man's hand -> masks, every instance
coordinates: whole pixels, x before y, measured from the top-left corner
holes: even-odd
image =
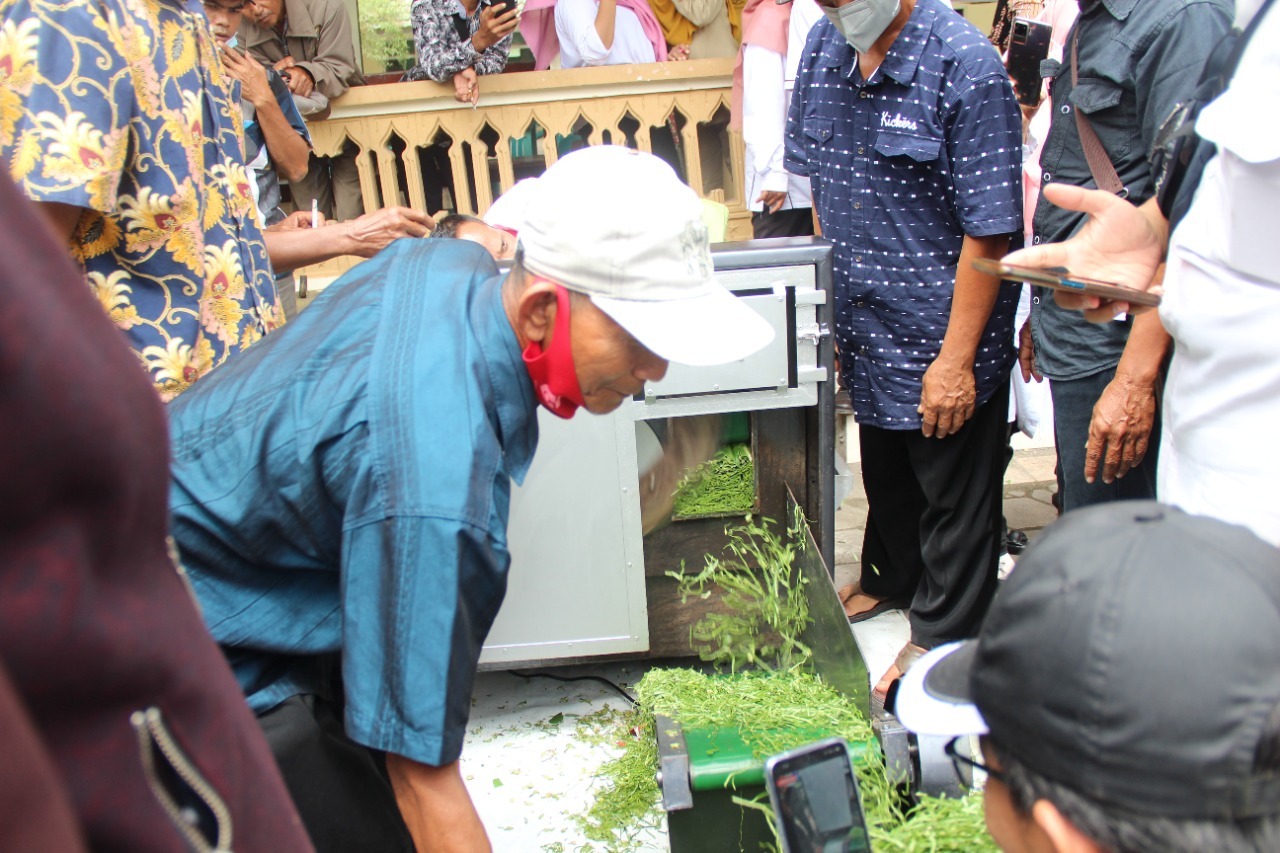
[[[225,68],[230,76],[242,84],[242,98],[261,110],[266,104],[275,104],[275,98],[269,84],[266,69],[262,64],[233,48],[228,48],[224,44],[221,48],[221,54]]]
[[[962,243],[947,326],[938,355],[927,369],[922,382],[920,403],[917,409],[922,418],[921,427],[924,436],[944,438],[959,431],[976,410],[976,382],[973,369],[978,345],[997,299],[1001,285],[999,279],[976,271],[971,262],[977,258],[995,258],[1004,253],[1008,245],[1008,234],[978,237],[966,235]]]
[[[404,237],[425,237],[436,224],[429,215],[413,209],[404,207],[388,207],[366,214],[342,224],[348,228],[351,244],[349,253],[368,259],[395,240]]]
[[[266,231],[307,230],[312,229],[312,212],[308,210],[299,210],[287,215],[286,218],[275,224],[267,227]],[[316,211],[315,214],[317,227],[324,227],[327,222],[322,212]]]
[[[787,196],[785,192],[773,191],[762,191],[756,200],[762,203],[764,212],[771,214],[776,213],[786,201]]]
[[[472,47],[480,54],[514,31],[518,23],[518,14],[515,8],[504,12],[505,6],[501,9],[495,5],[486,6],[481,12],[479,23],[476,31],[471,38]]]
[[[943,438],[958,431],[974,413],[976,405],[976,383],[971,364],[965,365],[939,357],[927,369],[922,382],[921,400],[918,410],[922,417],[922,432],[927,437]]]
[[[322,222],[323,227],[312,229],[310,225],[311,211],[299,211],[282,222],[265,230],[264,235],[269,258],[276,272],[286,272],[347,254],[368,259],[396,239],[403,237],[424,237],[434,226],[434,218],[410,208],[394,207],[382,209],[345,222]]]
[[[315,82],[310,73],[304,68],[298,65],[291,56],[286,56],[275,63],[274,67],[281,75],[291,93],[304,97],[309,97],[315,89]]]
[[[1019,334],[1019,347],[1018,360],[1024,382],[1030,383],[1034,377],[1035,382],[1043,382],[1043,376],[1038,371],[1035,366],[1033,337],[1030,326],[1030,318],[1021,327]]]
[[[455,100],[464,103],[476,104],[479,95],[477,74],[473,67],[468,67],[454,75],[452,79],[455,86]]]
[[[1118,374],[1108,385],[1094,407],[1086,447],[1084,475],[1086,482],[1093,483],[1098,475],[1100,463],[1103,482],[1110,484],[1116,479],[1124,476],[1144,459],[1155,417],[1156,403],[1154,384],[1137,381]]]
[[[1058,207],[1090,214],[1087,222],[1075,236],[1060,243],[1039,245],[1013,252],[1004,258],[1004,262],[1038,268],[1065,267],[1074,275],[1108,281],[1139,290],[1153,289],[1153,278],[1163,258],[1167,241],[1167,226],[1153,199],[1139,207],[1110,193],[1050,183],[1041,190],[1044,197]],[[1137,314],[1150,309],[1124,302],[1104,300],[1096,296],[1071,294],[1056,290],[1055,299],[1061,307],[1082,311],[1091,322],[1105,322],[1124,312]]]

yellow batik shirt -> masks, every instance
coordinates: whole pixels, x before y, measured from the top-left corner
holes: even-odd
[[[164,400],[172,399],[203,375],[283,322],[244,158],[238,86],[224,71],[199,2],[188,5],[176,0],[0,0],[0,151],[13,178],[37,201],[62,203],[85,209],[74,231],[72,252],[85,266],[88,281],[112,321],[122,330]]]

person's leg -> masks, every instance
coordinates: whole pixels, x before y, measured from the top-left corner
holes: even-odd
[[[920,520],[921,551],[925,569],[911,606],[912,643],[927,650],[946,642],[975,636],[996,590],[998,562],[1002,543],[1002,489],[1008,386],[1004,384],[957,433],[940,440],[914,432],[908,446],[915,473],[928,504]]]
[[[868,509],[861,560],[860,582],[840,591],[848,615],[856,616],[885,601],[908,600],[914,595],[924,568],[921,556],[920,519],[925,507],[924,497],[912,471],[906,443],[909,432],[861,426],[859,432],[862,474]]]
[[[339,221],[348,221],[362,216],[365,212],[357,163],[360,148],[348,140],[340,156],[332,158],[330,165],[331,171],[334,214]],[[391,204],[394,200],[386,202]]]
[[[313,152],[310,156],[307,174],[290,184],[293,203],[297,210],[306,211],[310,209],[314,199],[318,209],[328,221],[333,219],[333,202],[331,180],[329,172],[329,158],[316,156]]]
[[[297,291],[294,277],[292,273],[284,273],[276,277],[276,288],[284,313],[286,320],[293,320],[297,315],[298,308],[297,301]]]
[[[1110,484],[1103,482],[1100,470],[1093,483],[1086,482],[1084,476],[1086,446],[1094,407],[1114,375],[1114,368],[1084,378],[1064,381],[1054,380],[1051,384],[1051,394],[1053,399],[1055,439],[1058,451],[1061,512],[1065,513],[1086,506],[1124,499],[1150,499],[1155,497],[1155,475],[1159,434],[1159,411],[1147,454],[1141,464]]]
[[[758,212],[752,213],[753,238],[758,239],[795,236],[812,236],[814,232],[813,227],[812,208],[795,208],[780,210],[775,213]]]
[[[413,853],[414,845],[402,817],[380,755],[348,739],[336,711],[316,695],[295,696],[257,717],[306,829],[318,853]]]

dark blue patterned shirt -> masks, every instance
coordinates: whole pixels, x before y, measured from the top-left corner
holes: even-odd
[[[938,354],[948,324],[957,263],[965,235],[981,237],[1021,230],[1021,115],[999,56],[977,29],[936,0],[920,0],[880,67],[865,81],[858,68],[855,51],[826,19],[812,29],[798,73],[786,134],[786,169],[811,179],[824,235],[835,244],[836,338],[841,354],[842,382],[850,391],[858,423],[889,429],[918,429],[922,376]],[[1006,379],[1014,357],[1012,327],[1017,291],[1003,287],[978,347],[974,369],[979,403],[985,402]]]

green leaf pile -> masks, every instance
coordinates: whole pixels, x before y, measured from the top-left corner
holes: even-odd
[[[823,737],[838,735],[855,744],[875,741],[863,711],[817,676],[800,669],[810,652],[797,638],[809,619],[792,567],[796,545],[774,533],[771,522],[754,523],[749,517],[745,524],[730,529],[726,557],[707,556],[705,569],[693,575],[676,574],[686,595],[704,595],[717,585],[724,590],[732,619],[712,612],[694,628],[694,639],[702,638],[708,647],[704,656],[731,670],[713,675],[687,668],[654,668],[636,686],[638,706],[610,723],[624,752],[600,770],[601,788],[591,809],[576,820],[588,839],[608,851],[635,851],[644,829],[661,827],[663,818],[655,775],[657,764],[655,714],[671,717],[687,728],[736,729],[758,760]],[[878,748],[862,752],[856,766],[873,847],[879,853],[984,853],[997,850],[985,830],[980,794],[954,800],[921,797],[912,805],[889,784]],[[766,629],[780,638],[767,646],[751,635]],[[767,799],[739,800],[742,806],[769,811]]]
[[[754,465],[749,446],[743,443],[725,446],[714,456],[687,474],[677,487],[673,505],[673,517],[686,519],[712,516],[750,513],[755,507]]]

